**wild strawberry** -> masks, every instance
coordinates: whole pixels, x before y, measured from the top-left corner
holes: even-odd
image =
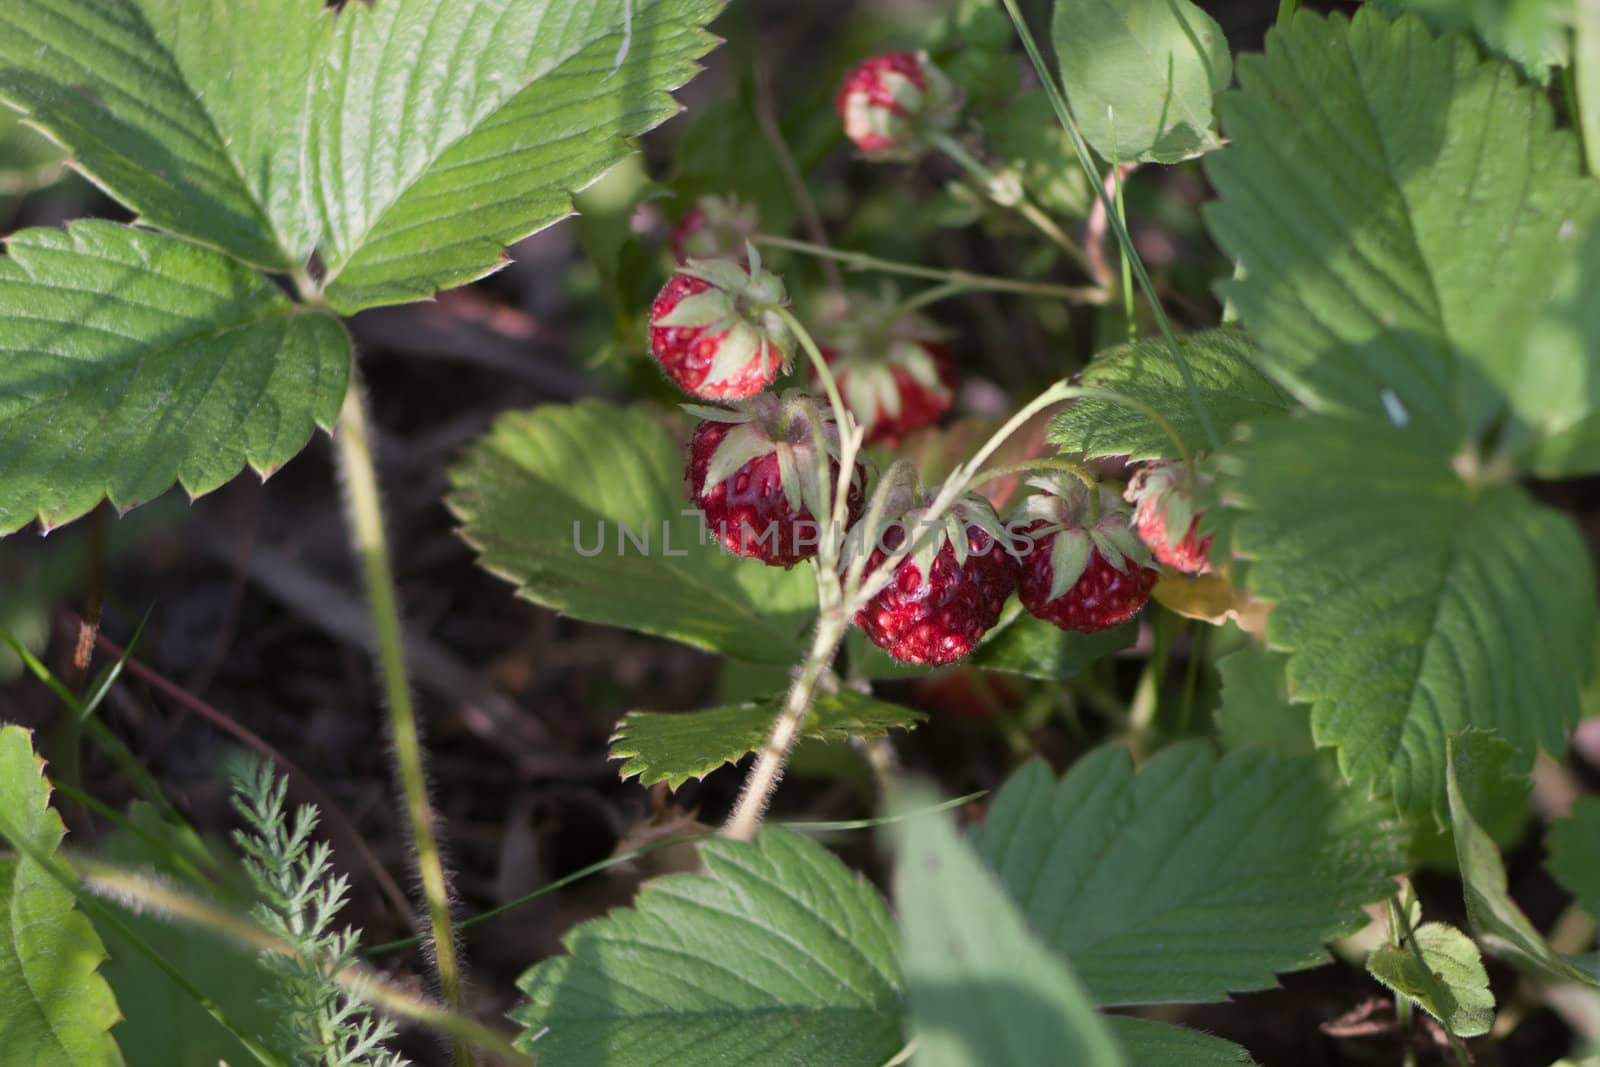
[[[752,248],[749,267],[729,259],[691,260],[668,281],[653,303],[650,320],[651,350],[669,378],[688,393],[704,399],[735,400],[750,397],[769,385],[790,360],[790,334],[778,313],[787,299],[781,279],[761,269],[759,257]]]
[[[1028,499],[1024,513],[1034,519],[1019,532],[1031,542],[1031,550],[1023,554],[1019,584],[1020,601],[1030,613],[1068,631],[1094,632],[1115,627],[1133,617],[1144,605],[1159,578],[1148,552],[1129,525],[1130,510],[1114,492],[1105,488],[1098,489],[1099,516],[1089,517],[1089,490],[1070,475],[1030,479],[1030,484],[1045,491]]]
[[[780,396],[760,394],[736,410],[691,408],[705,419],[692,434],[684,485],[689,499],[701,509],[705,525],[729,552],[778,566],[789,566],[816,555],[824,530],[818,516],[828,516],[833,500],[823,496],[820,461],[812,426],[819,428],[827,455],[828,485],[835,485],[840,475],[837,429],[829,414],[796,390]],[[852,472],[848,494],[846,528],[860,519],[865,481],[859,467]]]
[[[747,241],[759,231],[759,213],[754,205],[742,203],[737,196],[702,196],[679,218],[671,233],[671,246],[674,259],[681,265],[692,259],[726,258],[742,261],[746,254]]]
[[[1018,566],[1007,537],[988,500],[973,492],[961,496],[925,542],[897,565],[886,585],[856,614],[855,621],[876,645],[900,661],[940,666],[966,656],[997,621],[1005,603],[1016,586]],[[914,540],[926,532],[926,506],[912,498],[914,504],[877,528],[879,532],[863,531],[852,538],[871,539],[870,545],[852,543],[852,551],[871,550],[866,569],[869,574],[910,537]]]
[[[926,147],[927,134],[947,130],[954,125],[960,106],[960,93],[954,83],[929,61],[926,53],[894,52],[872,56],[847,73],[834,103],[847,136],[869,159],[912,159]]]
[[[820,331],[825,342],[821,351],[835,378],[844,401],[865,432],[867,443],[896,444],[902,435],[938,420],[953,404],[956,379],[954,361],[948,348],[940,340],[945,334],[930,320],[917,314],[896,314],[897,302],[891,297],[877,298],[853,296],[848,311]]]
[[[972,667],[957,666],[913,679],[910,684],[917,705],[939,714],[977,719],[992,718],[997,712],[1015,705],[1021,698],[1022,692],[1002,675]]]
[[[1185,465],[1179,461],[1158,461],[1145,466],[1131,480],[1124,495],[1126,500],[1135,506],[1134,517],[1137,532],[1156,560],[1182,573],[1197,575],[1211,572],[1209,553],[1213,537],[1198,538],[1197,529],[1201,516],[1195,510],[1194,492],[1189,485]]]

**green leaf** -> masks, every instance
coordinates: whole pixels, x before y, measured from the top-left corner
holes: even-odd
[[[1548,81],[1552,68],[1569,63],[1570,51],[1565,31],[1568,20],[1581,17],[1583,3],[1573,5],[1567,0],[1373,0],[1375,6],[1392,16],[1408,11],[1423,17],[1438,31],[1474,31],[1488,51],[1513,61],[1531,78],[1543,84]]]
[[[1215,713],[1214,720],[1224,747],[1231,749],[1254,745],[1287,755],[1310,754],[1316,748],[1311,731],[1309,707],[1289,701],[1285,674],[1286,656],[1251,645],[1216,660],[1222,684],[1221,705]]]
[[[1123,1053],[1129,1067],[1238,1067],[1255,1063],[1245,1049],[1233,1043],[1199,1031],[1146,1019],[1127,1016],[1107,1016],[1105,1020]]]
[[[1077,1067],[1120,1067],[1127,1062],[1068,964],[1040,943],[1013,902],[944,815],[922,815],[899,824],[894,882],[912,1034],[918,1067],[1034,1067],[1047,1062]],[[925,807],[930,794],[918,792],[902,798],[897,807],[904,811]]]
[[[1234,529],[1234,552],[1252,561],[1246,576],[1252,595],[1274,604],[1266,630],[1271,647],[1289,652],[1288,679],[1293,698],[1313,704],[1312,725],[1318,744],[1338,746],[1340,766],[1349,778],[1391,791],[1403,813],[1444,815],[1444,739],[1469,725],[1496,730],[1517,746],[1526,772],[1537,749],[1564,752],[1566,727],[1577,719],[1579,686],[1586,675],[1595,607],[1587,551],[1569,519],[1533,502],[1515,485],[1469,482],[1452,471],[1450,456],[1383,422],[1312,417],[1274,420],[1255,426],[1249,440],[1220,454],[1224,495],[1242,510]]]
[[[1548,841],[1548,868],[1552,876],[1577,898],[1579,905],[1592,917],[1600,916],[1600,797],[1588,796],[1577,799],[1569,815],[1551,822]]]
[[[624,716],[611,740],[610,757],[627,760],[618,771],[623,780],[637,775],[642,786],[664,781],[674,790],[691,778],[701,778],[725,764],[733,763],[764,745],[785,696],[779,694],[759,701],[682,713],[633,711]],[[910,728],[927,717],[922,713],[846,689],[817,698],[801,732],[801,738],[825,742],[885,736],[891,728]]]
[[[1526,341],[1596,210],[1598,185],[1581,177],[1576,139],[1555,127],[1550,103],[1505,63],[1481,61],[1468,39],[1435,37],[1414,17],[1391,23],[1368,6],[1351,20],[1302,12],[1267,36],[1266,53],[1240,61],[1241,89],[1222,96],[1220,106],[1229,147],[1209,157],[1205,168],[1220,197],[1206,212],[1213,235],[1244,271],[1221,288],[1264,349],[1263,369],[1315,410],[1363,413],[1404,423],[1451,446],[1482,434],[1507,408],[1530,359]],[[1515,445],[1530,429],[1513,425],[1506,442]]]
[[[1505,869],[1497,847],[1475,818],[1464,797],[1464,784],[1482,773],[1503,774],[1502,739],[1475,730],[1450,738],[1447,744],[1448,758],[1447,783],[1451,824],[1456,844],[1469,926],[1485,947],[1520,967],[1559,981],[1576,981],[1600,987],[1600,980],[1558,956],[1510,897]]]
[[[153,225],[178,232],[264,268],[286,270],[304,265],[316,239],[308,149],[313,65],[321,53],[330,18],[321,0],[255,0],[246,4],[196,3],[189,0],[31,0],[0,11],[0,94],[67,148],[95,181]]]
[[[1337,788],[1318,772],[1314,757],[1283,759],[1252,748],[1217,756],[1200,743],[1185,743],[1165,749],[1135,772],[1126,750],[1106,746],[1079,760],[1058,783],[1042,762],[1025,765],[1002,789],[972,839],[1020,905],[1032,929],[1070,961],[1101,1005],[1217,1001],[1230,992],[1268,988],[1277,973],[1325,962],[1324,941],[1358,928],[1365,921],[1360,906],[1389,892],[1388,877],[1404,867],[1397,833],[1384,808],[1357,791]]]
[[[1600,288],[1600,225],[1592,225],[1576,260],[1567,265],[1556,285],[1556,296],[1532,330],[1528,345],[1529,356],[1513,390],[1513,405],[1523,423],[1537,428],[1538,437],[1526,459],[1531,469],[1542,478],[1565,478],[1600,474],[1600,302],[1592,297]]]
[[[1450,925],[1433,921],[1411,931],[1422,958],[1408,945],[1401,947],[1386,945],[1371,953],[1366,969],[1389,989],[1419,1005],[1459,1037],[1468,1038],[1488,1033],[1494,1021],[1494,999],[1478,948],[1470,938]]]
[[[1179,346],[1219,435],[1226,440],[1239,424],[1257,417],[1288,412],[1294,404],[1289,395],[1254,368],[1261,351],[1243,330],[1224,327],[1180,337]],[[1190,452],[1206,449],[1208,442],[1166,341],[1156,338],[1115,347],[1097,356],[1082,375],[1082,385],[1114,392],[1148,405],[1165,418]],[[1138,409],[1110,400],[1086,396],[1075,401],[1049,424],[1048,440],[1090,457],[1128,455],[1133,459],[1178,458],[1179,452],[1165,430]]]
[[[266,279],[218,253],[173,238],[105,222],[85,221],[60,229],[29,229],[11,235],[0,268],[0,533],[11,532],[36,516],[48,527],[79,517],[105,497],[121,510],[154,498],[177,481],[193,496],[215,489],[248,465],[265,477],[301,450],[316,426],[332,426],[346,391],[351,357],[350,341],[335,318],[296,307]]]
[[[965,662],[968,666],[1054,681],[1074,677],[1096,661],[1132,645],[1137,640],[1138,624],[1134,621],[1092,635],[1064,631],[1050,623],[1032,616],[1013,603],[997,627]]]
[[[314,143],[324,233],[320,248],[327,270],[329,303],[342,312],[421,299],[484,276],[505,264],[504,248],[570,213],[570,192],[584,188],[631,150],[627,139],[654,127],[679,110],[669,92],[690,80],[714,39],[703,27],[721,10],[721,0],[598,0],[582,4],[388,0],[346,6],[337,21],[327,63],[320,69]]]
[[[727,555],[717,543],[700,544],[700,526],[683,493],[683,453],[655,415],[643,409],[620,409],[596,400],[568,406],[552,405],[502,415],[487,434],[472,445],[451,472],[453,491],[447,503],[463,524],[462,535],[479,551],[483,567],[515,584],[525,598],[575,617],[659,635],[753,661],[791,665],[804,653],[800,637],[815,608],[815,584],[808,568],[780,569]]]
[[[1051,33],[1067,98],[1085,138],[1104,160],[1175,162],[1215,145],[1212,98],[1231,81],[1232,69],[1227,43],[1217,22],[1189,0],[1056,0]]]
[[[516,1043],[546,1067],[627,1067],[679,1062],[788,1064],[828,1063],[831,1067],[879,1067],[901,1049],[902,994],[893,925],[878,891],[820,846],[785,830],[768,829],[752,844],[716,839],[700,846],[706,874],[668,876],[647,884],[632,907],[577,926],[562,940],[569,954],[534,966],[517,983],[530,999],[510,1015],[525,1028]]]
[[[0,859],[0,1005],[0,1046],[8,1063],[99,1066],[123,1061],[109,1030],[119,1017],[116,1001],[97,968],[107,955],[87,918],[74,907],[73,893],[32,856],[53,857],[65,832],[60,816],[49,806],[50,787],[43,774],[43,763],[33,752],[30,731],[11,725],[0,727],[0,836],[21,854]]]

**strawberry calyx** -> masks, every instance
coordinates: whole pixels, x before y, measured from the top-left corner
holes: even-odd
[[[888,488],[886,502],[869,510],[868,516],[851,530],[844,554],[847,565],[859,552],[893,555],[910,539],[914,546],[904,561],[914,564],[925,586],[933,572],[934,561],[948,545],[958,567],[964,567],[972,553],[1006,552],[1015,555],[1010,536],[988,499],[978,492],[962,492],[940,518],[930,518],[929,509],[938,495],[938,487],[923,489],[911,473]]]
[[[1036,544],[1049,538],[1051,557],[1051,585],[1046,601],[1054,601],[1076,585],[1090,563],[1094,551],[1113,569],[1124,574],[1136,568],[1153,566],[1151,554],[1131,525],[1131,510],[1114,489],[1101,485],[1092,492],[1083,481],[1067,473],[1031,477],[1026,484],[1041,491],[1025,500],[1022,514],[1031,521],[1026,535]]]
[[[1141,537],[1159,561],[1183,573],[1203,574],[1212,571],[1209,559],[1212,536],[1198,537],[1199,515],[1195,490],[1185,464],[1174,459],[1151,462],[1139,470],[1129,482],[1123,498],[1134,507],[1135,525]]]
[[[664,313],[652,319],[651,327],[658,330],[692,330],[703,336],[718,337],[716,353],[703,378],[715,383],[735,379],[758,361],[763,376],[769,378],[781,369],[787,370],[791,361],[792,337],[781,313],[787,304],[787,292],[780,277],[762,268],[758,251],[747,242],[748,265],[730,258],[690,259],[676,273],[703,283]]]
[[[832,506],[828,485],[830,469],[837,470],[841,461],[838,429],[830,412],[801,390],[789,390],[780,395],[762,392],[730,409],[683,404],[685,410],[702,419],[731,424],[710,456],[701,485],[690,487],[695,494],[706,495],[714,485],[726,481],[755,460],[776,455],[782,492],[792,514],[807,512],[813,516],[827,516]],[[852,481],[863,489],[864,477],[859,466],[851,472]]]

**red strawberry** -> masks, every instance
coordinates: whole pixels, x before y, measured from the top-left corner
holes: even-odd
[[[921,548],[904,558],[895,568],[888,583],[856,614],[855,620],[872,642],[902,662],[942,665],[966,656],[996,623],[1006,601],[1016,587],[1018,563],[990,503],[980,495],[971,492],[961,497]],[[866,566],[869,574],[911,536],[914,540],[925,530],[925,507],[913,507],[879,528]]]
[[[1213,537],[1197,538],[1197,528],[1202,514],[1196,513],[1194,494],[1188,483],[1187,471],[1183,462],[1162,460],[1146,465],[1131,480],[1124,495],[1126,500],[1135,506],[1134,516],[1137,532],[1156,560],[1182,573],[1197,575],[1211,572],[1209,553]]]
[[[692,260],[668,281],[653,303],[650,320],[651,350],[669,378],[691,395],[707,399],[732,400],[747,398],[765,388],[790,361],[790,334],[777,313],[787,300],[782,280],[763,270],[756,254],[749,267],[729,259]]]
[[[821,330],[826,343],[822,350],[845,402],[866,434],[867,443],[897,444],[902,435],[937,421],[953,404],[957,373],[950,350],[939,340],[945,335],[933,321],[916,314],[896,314],[898,303],[891,294],[879,299],[858,294],[851,297],[847,312]]]
[[[847,73],[834,103],[847,135],[869,159],[913,158],[924,147],[927,131],[943,131],[953,125],[960,107],[960,94],[954,83],[929,61],[926,53],[894,52],[872,56]]]
[[[820,426],[828,456],[829,485],[835,485],[840,471],[837,453],[837,429],[826,411],[795,390],[780,397],[761,393],[737,411],[694,409],[707,418],[693,433],[685,482],[688,498],[701,509],[705,525],[729,552],[779,566],[789,566],[816,555],[823,531],[818,515],[827,516],[833,499],[821,499],[819,458],[811,426]],[[847,528],[860,519],[865,481],[858,466],[847,496]]]
[[[958,666],[914,679],[910,683],[918,705],[939,714],[977,719],[991,718],[998,712],[1014,705],[1022,698],[1021,690],[1002,675],[972,667]]]
[[[692,259],[728,258],[742,261],[746,255],[746,243],[759,229],[759,215],[755,206],[742,203],[736,195],[724,196],[701,196],[679,219],[671,232],[671,246],[674,259],[681,265]]]
[[[1148,552],[1131,529],[1129,509],[1109,488],[1098,490],[1099,515],[1090,520],[1088,488],[1070,475],[1031,479],[1029,484],[1045,491],[1028,499],[1025,512],[1035,519],[1019,532],[1031,542],[1031,550],[1023,555],[1019,585],[1020,600],[1028,612],[1065,630],[1089,633],[1112,628],[1132,618],[1144,605],[1159,578]]]

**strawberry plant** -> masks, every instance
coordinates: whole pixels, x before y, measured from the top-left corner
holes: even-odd
[[[0,1060],[21,1064],[360,1063],[720,1064],[1159,1067],[1287,1062],[1590,1065],[1600,1057],[1600,777],[1595,483],[1600,466],[1600,19],[1587,3],[1257,4],[1259,19],[1186,0],[960,0],[777,23],[716,0],[361,0],[29,0],[0,11],[0,97],[21,123],[0,128],[0,547],[0,581],[30,568],[0,612],[9,683],[0,704]],[[230,499],[257,500],[301,550],[342,529],[359,599],[273,546],[232,545],[216,523]],[[233,568],[222,622],[196,596],[110,637],[195,542]],[[262,757],[173,757],[140,708],[157,692]],[[469,372],[435,376],[393,354],[453,346],[536,387],[494,390],[453,420]],[[273,658],[281,620],[238,626],[248,583],[314,620],[314,654]],[[300,470],[323,429],[341,508],[301,507]],[[257,716],[229,716],[203,692],[253,656]],[[190,624],[214,649],[172,680],[151,664]],[[357,769],[388,752],[393,828]],[[329,638],[372,653],[372,677],[324,662]],[[67,171],[88,179],[54,212],[35,199]],[[462,565],[420,595],[410,569],[444,557]],[[453,537],[410,539],[448,509]],[[131,569],[112,535],[150,541]],[[153,503],[177,484],[192,512]]]

